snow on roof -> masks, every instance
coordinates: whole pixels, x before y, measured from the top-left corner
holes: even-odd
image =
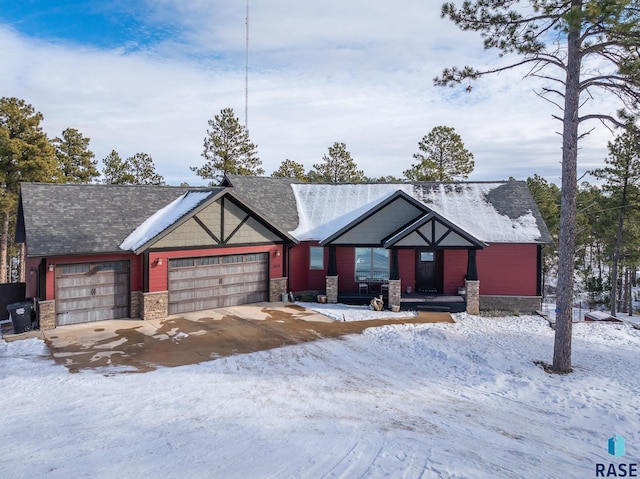
[[[497,243],[503,242],[533,243],[541,237],[541,233],[532,210],[516,218],[500,213],[488,199],[487,195],[493,190],[505,184],[503,182],[489,183],[431,184],[427,185],[399,184],[291,184],[297,203],[299,222],[298,227],[290,233],[299,240],[323,240],[399,190],[403,191],[481,241]]]
[[[299,221],[298,226],[291,234],[300,241],[311,240],[321,240],[329,236],[348,224],[399,190],[412,185],[368,184],[292,184],[297,205]]]
[[[120,249],[131,251],[136,250],[155,237],[211,196],[215,192],[209,191],[189,191],[155,213],[138,226],[132,233],[128,235],[120,245]]]
[[[451,185],[441,184],[434,188],[428,189],[417,189],[413,196],[430,208],[439,213],[477,238],[487,242],[519,242],[523,243],[534,242],[542,236],[536,220],[531,210],[515,219],[497,211],[495,207],[487,198],[489,193],[505,183],[467,183],[451,187]]]

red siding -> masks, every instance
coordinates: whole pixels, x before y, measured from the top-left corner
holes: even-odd
[[[480,282],[480,293],[487,295],[512,295],[535,296],[537,291],[537,245],[529,244],[493,244],[477,252],[477,265]],[[290,290],[294,291],[313,290],[324,290],[326,273],[328,264],[328,248],[325,248],[325,270],[309,270],[309,248],[318,243],[302,243],[291,248],[289,275]],[[467,269],[468,254],[466,250],[445,250],[443,256],[443,294],[457,294],[458,288],[463,287]],[[343,294],[357,292],[358,284],[355,280],[354,247],[336,247],[339,290]],[[416,254],[414,249],[400,249],[398,253],[399,271],[404,293],[409,286],[415,292],[416,270]]]
[[[122,254],[103,255],[81,256],[58,257],[47,260],[46,267],[46,290],[45,294],[47,300],[55,299],[55,271],[49,271],[49,265],[84,263],[89,263],[130,260],[130,285],[131,291],[142,291],[142,256],[137,256],[132,253],[124,253]]]
[[[467,250],[444,250],[444,257],[443,288],[443,294],[457,294],[457,292],[459,287],[464,287],[467,269],[468,255]],[[483,282],[481,281],[480,286],[482,290]]]
[[[336,248],[336,252],[338,275],[338,284],[339,292],[349,293],[358,292],[358,283],[355,279],[355,248]]]
[[[283,277],[283,263],[284,259],[282,245],[266,245],[264,246],[253,246],[189,250],[154,252],[149,253],[149,292],[168,291],[168,267],[170,259],[190,257],[216,256],[221,255],[239,254],[258,253],[269,252],[269,278],[278,278]],[[158,259],[162,259],[162,264],[158,264]],[[280,256],[276,256],[276,251],[280,252]]]
[[[478,251],[477,258],[478,275],[480,282],[480,294],[487,295],[512,295],[535,296],[537,292],[537,244],[492,244],[483,250]]]
[[[310,269],[310,248],[313,246],[318,246],[318,242],[302,243],[291,248],[290,252],[289,281],[291,291],[300,291],[311,290],[324,291],[326,280],[326,272],[328,268],[328,248],[324,248],[324,269],[320,270],[316,269]]]
[[[408,287],[410,287],[412,291],[416,292],[416,254],[414,249],[403,249],[398,251],[398,258],[399,274],[401,282],[402,291],[406,292]]]
[[[480,283],[480,294],[487,295],[512,295],[535,296],[537,292],[537,245],[531,244],[491,244],[486,248],[477,252],[477,266]],[[463,286],[467,267],[467,252],[460,250],[447,250],[445,256],[444,294],[453,294],[459,286]]]
[[[289,277],[289,289],[292,291],[301,291],[309,289],[308,284],[308,279],[307,275],[309,268],[309,246],[308,242],[293,246],[290,250],[289,257],[289,269],[288,273]]]

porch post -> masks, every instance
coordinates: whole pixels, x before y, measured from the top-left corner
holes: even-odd
[[[336,247],[334,246],[329,246],[328,268],[327,275],[328,276],[337,276],[337,266],[336,251]]]
[[[468,249],[468,259],[466,279],[472,281],[477,281],[478,277],[476,259],[476,249]]]
[[[338,276],[337,271],[336,248],[335,246],[329,246],[329,250],[328,267],[325,286],[326,286],[326,290],[327,302],[334,304],[338,302]]]
[[[399,274],[398,255],[398,251],[396,248],[392,248],[390,252],[391,252],[391,256],[390,275],[389,280],[399,280]]]

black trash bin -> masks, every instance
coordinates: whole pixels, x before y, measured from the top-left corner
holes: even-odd
[[[12,321],[13,329],[14,334],[18,334],[32,330],[32,302],[19,302],[8,305],[7,309],[9,313],[10,320]]]

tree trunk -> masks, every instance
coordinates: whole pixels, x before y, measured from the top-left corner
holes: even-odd
[[[26,282],[26,270],[27,266],[26,261],[26,251],[25,244],[21,243],[19,246],[19,266],[18,264],[19,270],[19,282],[24,283]]]
[[[9,220],[10,215],[8,210],[3,212],[3,220],[2,235],[0,239],[0,284],[8,283],[8,265],[7,261],[8,253]]]
[[[552,370],[558,373],[567,373],[571,371],[572,317],[575,253],[577,182],[577,153],[579,114],[580,80],[580,21],[574,21],[569,26],[567,42],[567,64],[563,127],[561,204],[558,263],[557,306],[554,350]],[[572,0],[572,8],[580,10],[581,0]]]
[[[629,267],[628,297],[628,316],[633,316],[633,285],[636,268],[635,265],[633,268]]]

